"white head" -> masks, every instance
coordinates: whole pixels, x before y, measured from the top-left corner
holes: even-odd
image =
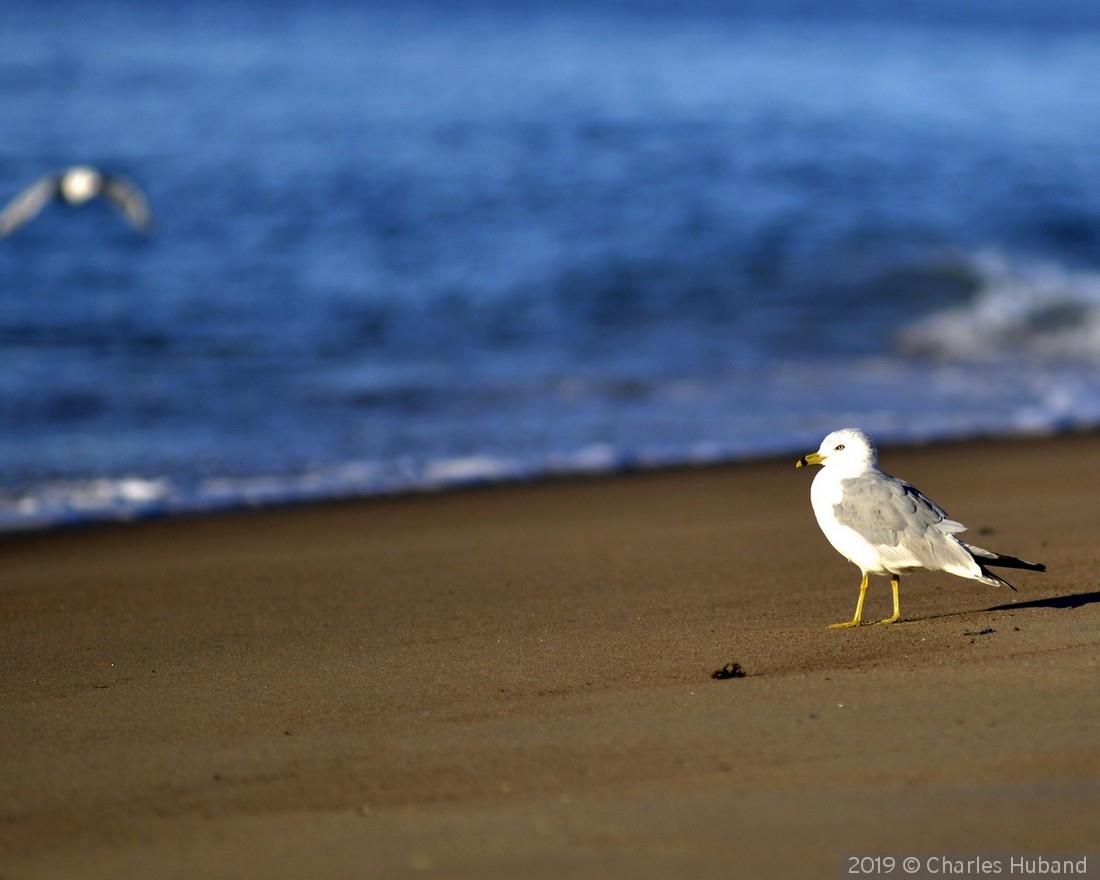
[[[862,430],[855,428],[846,428],[831,433],[824,438],[818,450],[805,456],[798,461],[797,466],[817,464],[855,475],[877,466],[877,450],[871,438]]]
[[[95,197],[100,191],[102,180],[100,173],[94,169],[86,166],[77,166],[68,170],[62,175],[59,185],[64,200],[73,205],[79,205]]]

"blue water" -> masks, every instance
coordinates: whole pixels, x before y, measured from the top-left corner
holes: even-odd
[[[1054,431],[1100,426],[1100,14],[1085,2],[980,4],[919,0],[896,11],[852,0],[823,13],[820,3],[414,2],[35,3],[12,0],[0,28],[0,202],[44,174],[82,161],[127,174],[145,189],[157,218],[156,235],[145,241],[106,206],[52,206],[0,244],[0,527],[25,527],[112,517],[428,488],[472,481],[744,457],[812,448],[826,431],[853,423],[891,441]]]

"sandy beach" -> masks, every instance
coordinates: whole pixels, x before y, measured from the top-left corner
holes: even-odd
[[[1048,564],[1048,573],[1005,572],[1017,593],[941,574],[902,579],[902,623],[836,631],[826,625],[852,617],[860,574],[824,541],[809,506],[810,472],[787,460],[502,487],[5,537],[0,553],[0,878],[87,878],[605,877],[836,877],[841,851],[1089,850],[1100,826],[1100,436],[1076,436],[882,450],[881,467],[914,483],[969,527],[975,544]],[[867,620],[890,612],[889,584],[877,578],[868,597]],[[745,676],[715,681],[711,672],[733,662]]]

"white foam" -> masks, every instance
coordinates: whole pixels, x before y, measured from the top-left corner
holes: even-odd
[[[429,463],[424,470],[421,482],[425,488],[456,486],[475,482],[494,481],[521,476],[525,470],[521,463],[509,459],[482,455],[444,459]]]
[[[899,333],[898,342],[905,354],[975,361],[1001,360],[1080,361],[1100,362],[1100,272],[1068,267],[1046,261],[1009,260],[996,251],[986,251],[969,258],[964,268],[975,276],[977,287],[969,303],[937,311],[917,321]]]

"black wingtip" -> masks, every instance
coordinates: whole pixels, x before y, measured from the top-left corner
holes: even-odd
[[[990,570],[983,565],[979,565],[980,570],[984,576],[991,579],[997,583],[1007,587],[1014,592],[1018,592],[1017,588],[1014,585]]]
[[[995,555],[994,558],[981,557],[980,562],[982,566],[1030,570],[1040,572],[1046,572],[1046,565],[1039,563],[1035,563],[1009,556]]]

